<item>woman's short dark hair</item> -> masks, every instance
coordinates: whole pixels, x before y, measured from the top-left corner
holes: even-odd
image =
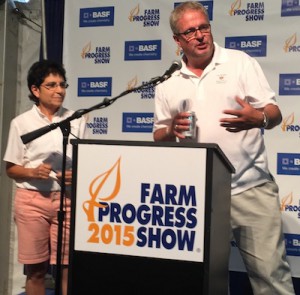
[[[48,60],[40,60],[42,61],[35,62],[31,67],[28,72],[27,79],[27,83],[29,91],[30,91],[29,98],[37,104],[39,103],[39,101],[32,92],[31,90],[31,86],[35,85],[36,87],[40,87],[40,85],[44,82],[45,78],[52,74],[61,76],[64,80],[65,82],[66,80],[66,72],[62,64],[59,63],[54,61]]]

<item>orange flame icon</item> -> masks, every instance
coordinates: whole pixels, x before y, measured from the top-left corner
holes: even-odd
[[[100,195],[104,185],[110,177],[112,172],[115,171],[116,173],[115,179],[115,183],[111,193],[107,196],[99,197],[99,200],[106,201],[112,200],[116,197],[119,192],[121,184],[120,167],[121,156],[116,162],[110,169],[96,177],[91,183],[89,187],[89,192],[91,199],[83,203],[83,209],[87,216],[87,220],[90,222],[94,222],[95,220],[94,212],[94,208],[104,208],[108,205],[103,205],[96,201],[96,198]]]
[[[140,9],[139,7],[139,3],[135,8],[130,11],[130,14],[128,18],[131,23],[133,21],[133,17],[139,14]]]
[[[84,59],[86,54],[86,53],[90,52],[91,48],[91,40],[88,44],[83,47],[81,54],[82,59]]]
[[[237,10],[241,8],[241,0],[236,0],[231,6],[231,10],[229,11],[229,15],[232,16],[234,15],[235,10]]]
[[[281,201],[280,210],[283,211],[284,211],[286,206],[289,205],[291,205],[293,200],[293,195],[291,192],[290,194],[284,197]]]
[[[127,86],[127,90],[132,90],[135,86],[136,88],[137,82],[137,76],[136,76],[131,80],[129,81]]]
[[[290,47],[296,44],[297,40],[297,37],[295,32],[294,34],[285,41],[285,44],[283,48],[285,52],[288,52]]]
[[[294,122],[294,113],[291,114],[283,120],[283,122],[281,126],[282,131],[286,131],[287,127],[293,124]]]

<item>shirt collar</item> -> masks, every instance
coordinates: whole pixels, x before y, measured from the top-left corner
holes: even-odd
[[[54,117],[60,117],[64,114],[64,110],[66,110],[62,107],[60,107],[56,113],[55,112]],[[42,113],[36,104],[34,104],[33,107],[40,117],[45,118],[46,116],[46,115]]]
[[[213,57],[210,63],[207,67],[207,68],[214,67],[218,65],[226,62],[228,58],[228,56],[224,48],[220,47],[215,41],[214,43],[214,52]],[[184,55],[181,60],[182,62],[182,66],[181,70],[176,73],[177,75],[181,74],[179,73],[187,75],[192,76],[198,77],[188,69],[186,65],[185,59]]]
[[[211,62],[211,64],[216,65],[224,63],[228,60],[228,56],[226,50],[218,45],[218,44],[214,42],[215,51],[214,52],[213,58]]]

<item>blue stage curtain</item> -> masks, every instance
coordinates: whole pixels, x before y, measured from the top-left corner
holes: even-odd
[[[63,49],[64,20],[64,8],[65,0],[45,0],[45,17],[46,33],[47,55],[47,59],[53,60],[62,63]],[[41,45],[41,57],[43,57],[43,50]]]

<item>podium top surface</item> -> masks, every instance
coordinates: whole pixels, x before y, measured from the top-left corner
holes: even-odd
[[[205,143],[183,142],[163,142],[141,141],[137,141],[115,140],[104,140],[84,139],[71,139],[70,143],[74,146],[81,144],[86,144],[91,145],[89,144],[104,145],[114,145],[137,146],[142,146],[165,147],[188,148],[194,148],[211,149],[215,151],[222,159],[225,163],[231,173],[235,173],[235,169],[229,160],[221,149],[218,144],[214,143]]]

